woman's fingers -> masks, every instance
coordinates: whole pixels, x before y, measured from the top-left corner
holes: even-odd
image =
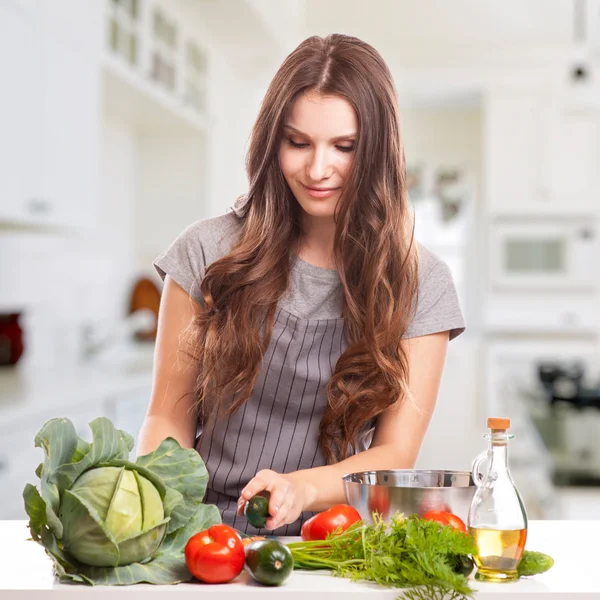
[[[282,506],[287,496],[292,491],[289,482],[285,478],[280,476],[280,477],[272,481],[270,490],[269,513],[272,517],[276,517],[280,522],[279,515]]]
[[[247,484],[242,491],[240,499],[248,500],[263,491],[269,490],[269,486],[276,477],[279,477],[279,474],[270,470],[262,470],[253,478]]]
[[[298,483],[294,483],[290,478],[271,470],[266,469],[259,472],[253,477],[244,488],[238,501],[237,515],[242,515],[247,501],[257,494],[261,494],[269,497],[269,517],[265,525],[266,529],[274,529],[293,522],[299,518],[302,508],[295,505],[298,494]]]
[[[287,491],[275,515],[274,515],[267,520],[265,527],[269,529],[275,529],[289,523],[293,523],[299,516],[299,511],[295,509],[295,501],[296,497],[293,489],[288,486]]]

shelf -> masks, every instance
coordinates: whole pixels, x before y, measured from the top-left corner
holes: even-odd
[[[207,133],[210,127],[208,117],[204,118],[193,110],[182,107],[177,98],[166,92],[162,92],[152,81],[144,79],[142,75],[134,72],[116,57],[105,55],[103,62],[103,100],[105,112],[132,125],[140,131],[157,133],[161,132],[173,135],[194,133],[201,134]]]

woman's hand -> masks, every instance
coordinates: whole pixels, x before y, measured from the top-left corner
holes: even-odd
[[[254,496],[265,491],[270,493],[270,497],[268,510],[270,516],[267,520],[265,528],[272,529],[295,522],[314,499],[316,495],[316,490],[312,484],[303,480],[296,473],[282,474],[266,469],[258,472],[254,478],[250,480],[243,490],[238,503],[238,514],[242,516],[245,503]]]

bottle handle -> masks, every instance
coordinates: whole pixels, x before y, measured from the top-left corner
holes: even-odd
[[[486,473],[481,470],[481,466],[488,458],[488,453],[487,450],[476,457],[472,465],[472,478],[475,484],[479,487],[483,482],[485,478]]]

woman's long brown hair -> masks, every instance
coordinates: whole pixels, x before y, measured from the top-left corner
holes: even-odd
[[[391,74],[378,51],[357,38],[335,34],[323,38],[314,36],[305,40],[285,59],[268,88],[251,134],[245,166],[250,183],[248,193],[238,201],[238,212],[243,219],[240,236],[229,254],[209,265],[201,284],[204,305],[193,326],[193,352],[199,368],[195,392],[204,420],[237,411],[251,395],[271,335],[278,302],[287,289],[292,261],[302,237],[298,205],[281,171],[278,158],[285,120],[296,97],[306,91],[345,98],[354,108],[359,126],[350,178],[345,183],[335,216],[334,258],[345,296],[343,315],[348,347],[338,360],[326,389],[328,404],[320,425],[319,443],[329,464],[340,460],[357,450],[357,442],[371,421],[391,405],[408,397],[408,359],[400,343],[416,304],[418,259],[413,237],[412,214],[406,197],[404,153],[401,138],[397,97]]]

